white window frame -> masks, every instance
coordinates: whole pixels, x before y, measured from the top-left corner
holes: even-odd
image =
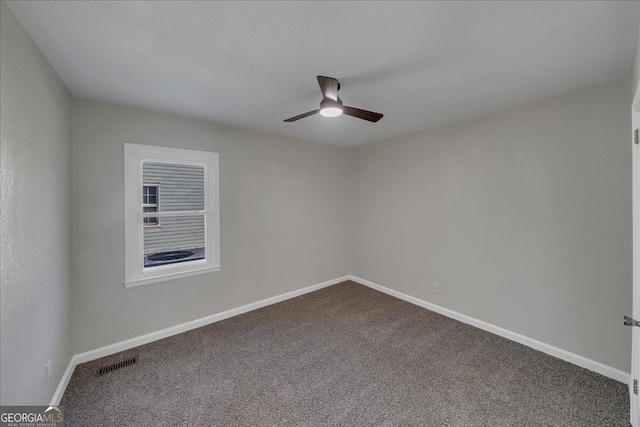
[[[219,271],[220,267],[220,220],[219,197],[219,153],[192,150],[124,143],[124,153],[125,261],[125,288],[133,287]],[[204,167],[205,191],[204,211],[187,211],[143,213],[141,191],[143,184],[143,162],[154,162],[178,164]],[[184,216],[185,213],[192,214],[203,214],[205,221],[205,259],[144,268],[144,230],[143,217],[148,216],[158,217],[159,222],[161,217]]]

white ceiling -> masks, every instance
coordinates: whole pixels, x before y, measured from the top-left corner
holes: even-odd
[[[637,42],[639,9],[637,2],[218,2],[51,2],[13,1],[8,3],[74,95],[186,115],[299,138],[344,146],[356,146],[628,76]],[[318,108],[321,96],[316,80],[317,75],[337,77],[343,85],[339,95],[346,105],[384,113],[384,118],[376,124],[344,116],[330,119],[318,115],[292,123],[282,123],[285,118]]]

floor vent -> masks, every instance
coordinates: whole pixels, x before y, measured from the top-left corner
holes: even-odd
[[[110,365],[104,366],[96,370],[95,376],[98,377],[102,376],[120,369],[136,364],[139,356],[135,356],[130,358]]]

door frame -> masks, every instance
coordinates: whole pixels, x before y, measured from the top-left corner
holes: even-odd
[[[636,319],[640,319],[640,144],[635,144],[635,129],[640,129],[640,85],[637,86],[632,105],[632,120],[631,143],[632,170],[633,226],[633,249],[632,253],[633,265],[633,281],[632,316]],[[631,376],[629,382],[630,410],[630,422],[635,427],[640,427],[640,400],[638,395],[634,394],[633,388],[634,380],[640,378],[640,327],[632,327],[632,343]]]

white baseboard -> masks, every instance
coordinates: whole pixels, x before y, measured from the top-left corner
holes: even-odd
[[[77,365],[76,356],[72,356],[72,357],[60,381],[52,398],[50,405],[55,406],[59,405],[60,401],[69,382],[76,365]]]
[[[67,368],[51,401],[51,405],[58,405],[68,384],[76,365],[101,358],[155,341],[226,319],[286,300],[349,280],[350,275],[335,279],[269,298],[219,313],[157,331],[123,341],[78,354],[73,356]]]
[[[269,298],[253,303],[147,334],[75,355],[71,359],[52,398],[51,405],[58,405],[69,382],[76,365],[97,359],[168,337],[226,319],[327,287],[350,280],[424,308],[511,340],[618,381],[628,384],[630,380],[630,374],[584,357],[545,343],[434,304],[352,275],[348,275],[304,288]]]
[[[355,282],[424,308],[436,312],[445,316],[459,321],[519,343],[568,362],[629,385],[630,379],[630,374],[623,371],[545,343],[488,323],[437,305],[386,287],[377,284],[361,278],[351,275],[348,279]]]

